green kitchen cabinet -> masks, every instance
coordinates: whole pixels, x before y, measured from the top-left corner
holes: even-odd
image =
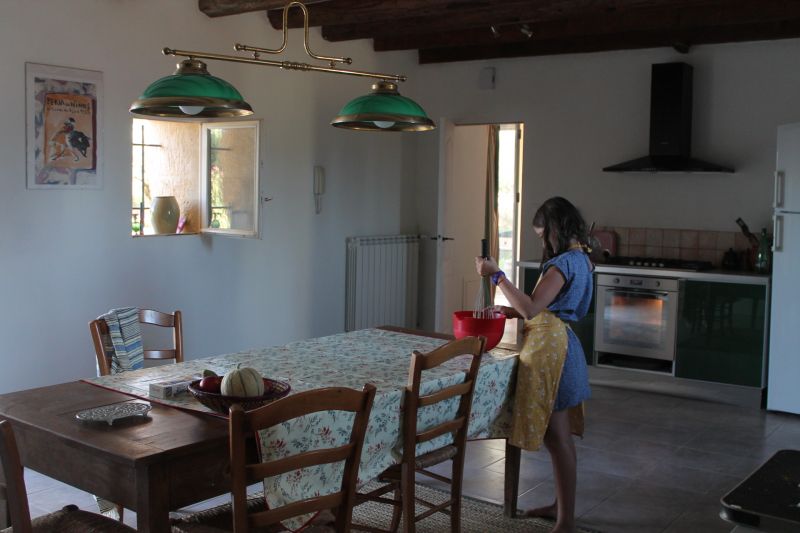
[[[764,362],[765,320],[767,286],[761,285],[685,280],[682,284],[681,289],[676,349],[676,364],[675,373],[677,377],[756,387],[762,387]]]
[[[587,364],[593,364],[594,344],[595,304],[595,296],[596,292],[594,292],[588,313],[584,318],[575,323],[570,323],[570,326],[580,341],[586,358]],[[527,267],[522,269],[523,275],[523,289],[527,294],[531,294],[535,286],[541,272],[539,268]]]

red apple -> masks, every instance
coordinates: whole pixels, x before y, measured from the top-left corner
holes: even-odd
[[[208,376],[203,378],[202,378],[198,386],[199,389],[205,392],[215,393],[219,394],[221,391],[222,376]]]

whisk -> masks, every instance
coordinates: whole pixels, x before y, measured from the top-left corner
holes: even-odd
[[[488,319],[493,317],[491,310],[487,308],[492,305],[491,290],[491,281],[489,277],[483,277],[479,286],[475,300],[473,310],[473,318],[479,318]],[[489,258],[488,243],[487,239],[481,239],[481,257],[485,258]]]

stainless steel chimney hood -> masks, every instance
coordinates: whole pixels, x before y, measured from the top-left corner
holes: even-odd
[[[650,153],[646,156],[603,168],[607,172],[655,172],[728,173],[735,172],[731,168],[697,159],[691,157],[692,67],[685,62],[652,64],[650,130]]]

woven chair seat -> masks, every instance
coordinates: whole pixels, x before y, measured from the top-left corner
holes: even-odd
[[[427,468],[441,463],[451,459],[456,456],[458,452],[458,447],[451,445],[446,446],[419,456],[415,458],[415,465],[417,469]]]
[[[89,532],[98,533],[132,533],[133,529],[110,518],[98,514],[80,510],[74,505],[68,505],[58,511],[35,518],[31,522],[33,533],[85,533]],[[9,527],[0,531],[0,533],[13,533],[13,528]]]
[[[219,533],[232,531],[233,516],[231,504],[224,504],[219,506],[187,515],[171,521],[172,525],[171,533]],[[333,522],[334,518],[331,512],[321,512],[308,528],[303,529],[303,533],[335,533],[334,527],[326,525]],[[248,513],[266,510],[265,500],[262,494],[247,500],[247,509]],[[278,524],[260,528],[250,528],[249,531],[253,533],[275,533],[288,531]]]
[[[458,450],[456,446],[449,445],[415,457],[415,468],[418,470],[425,469],[451,459],[456,456]],[[401,473],[401,464],[395,464],[385,470],[378,478],[380,481],[399,481]]]

